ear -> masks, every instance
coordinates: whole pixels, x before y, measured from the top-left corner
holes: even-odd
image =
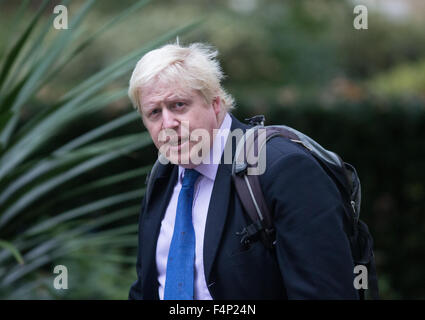
[[[221,103],[221,98],[218,96],[217,96],[213,99],[212,104],[212,106],[215,113],[217,117],[218,117],[221,111],[222,106]]]

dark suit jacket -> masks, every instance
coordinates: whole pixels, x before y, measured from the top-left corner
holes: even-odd
[[[274,251],[267,250],[261,241],[254,242],[248,249],[240,244],[241,236],[235,234],[251,223],[244,211],[233,185],[230,164],[219,164],[208,211],[204,242],[204,267],[206,280],[212,299],[358,299],[358,295],[353,285],[354,275],[354,267],[348,240],[344,230],[344,214],[339,193],[332,181],[312,156],[298,145],[282,138],[273,138],[267,145],[267,163],[266,172],[260,176],[260,182],[276,228],[276,247]],[[143,199],[139,222],[139,246],[137,262],[137,280],[130,289],[129,299],[158,299],[158,287],[156,263],[156,245],[162,220],[177,179],[178,168],[175,164],[161,165],[154,183],[152,195],[147,205]],[[233,117],[231,129],[240,128],[244,130],[250,128]]]

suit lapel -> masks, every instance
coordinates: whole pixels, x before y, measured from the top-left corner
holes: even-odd
[[[208,286],[210,283],[210,275],[212,267],[217,251],[225,224],[229,199],[231,184],[231,166],[229,171],[226,167],[227,165],[220,165],[217,172],[211,197],[209,205],[205,230],[203,256],[204,254],[204,270]]]
[[[218,167],[209,206],[205,230],[204,241],[204,248],[203,252],[204,258],[204,268],[207,284],[208,285],[215,280],[210,278],[212,268],[224,229],[228,210],[232,180],[231,174],[232,164],[224,164],[224,152],[221,159],[221,163]],[[237,120],[231,113],[232,120],[231,131],[238,129],[246,130],[249,126],[243,124]],[[231,147],[232,153],[232,160],[234,156],[237,142],[232,143],[232,139],[228,138],[226,142],[226,148]]]
[[[177,179],[178,171],[178,166],[170,164],[166,165],[160,165],[158,172],[153,184],[151,198],[147,204],[146,212],[144,220],[141,243],[142,271],[142,282],[144,299],[159,299],[158,294],[158,288],[156,262],[156,246],[162,220],[171,197]]]

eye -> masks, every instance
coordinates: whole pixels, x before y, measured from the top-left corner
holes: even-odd
[[[149,116],[154,116],[160,112],[160,110],[158,109],[154,109],[150,112]]]
[[[184,107],[186,104],[183,102],[177,102],[173,105],[178,109]]]

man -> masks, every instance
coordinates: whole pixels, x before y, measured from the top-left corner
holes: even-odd
[[[273,250],[266,248],[260,240],[248,246],[242,245],[240,231],[250,223],[231,180],[231,163],[224,161],[228,149],[234,155],[235,147],[231,132],[237,130],[245,131],[251,127],[238,121],[230,112],[234,103],[232,97],[221,87],[222,73],[214,51],[205,45],[195,44],[185,47],[176,44],[164,46],[148,53],[137,63],[130,80],[129,97],[140,113],[144,124],[161,154],[169,160],[169,164],[161,164],[153,179],[152,191],[148,202],[143,199],[139,222],[139,246],[137,264],[137,280],[130,289],[129,299],[357,299],[358,295],[353,285],[354,267],[348,240],[343,228],[343,214],[342,201],[335,185],[311,155],[296,144],[282,138],[275,138],[266,144],[266,170],[259,178],[276,231],[276,241]]]

